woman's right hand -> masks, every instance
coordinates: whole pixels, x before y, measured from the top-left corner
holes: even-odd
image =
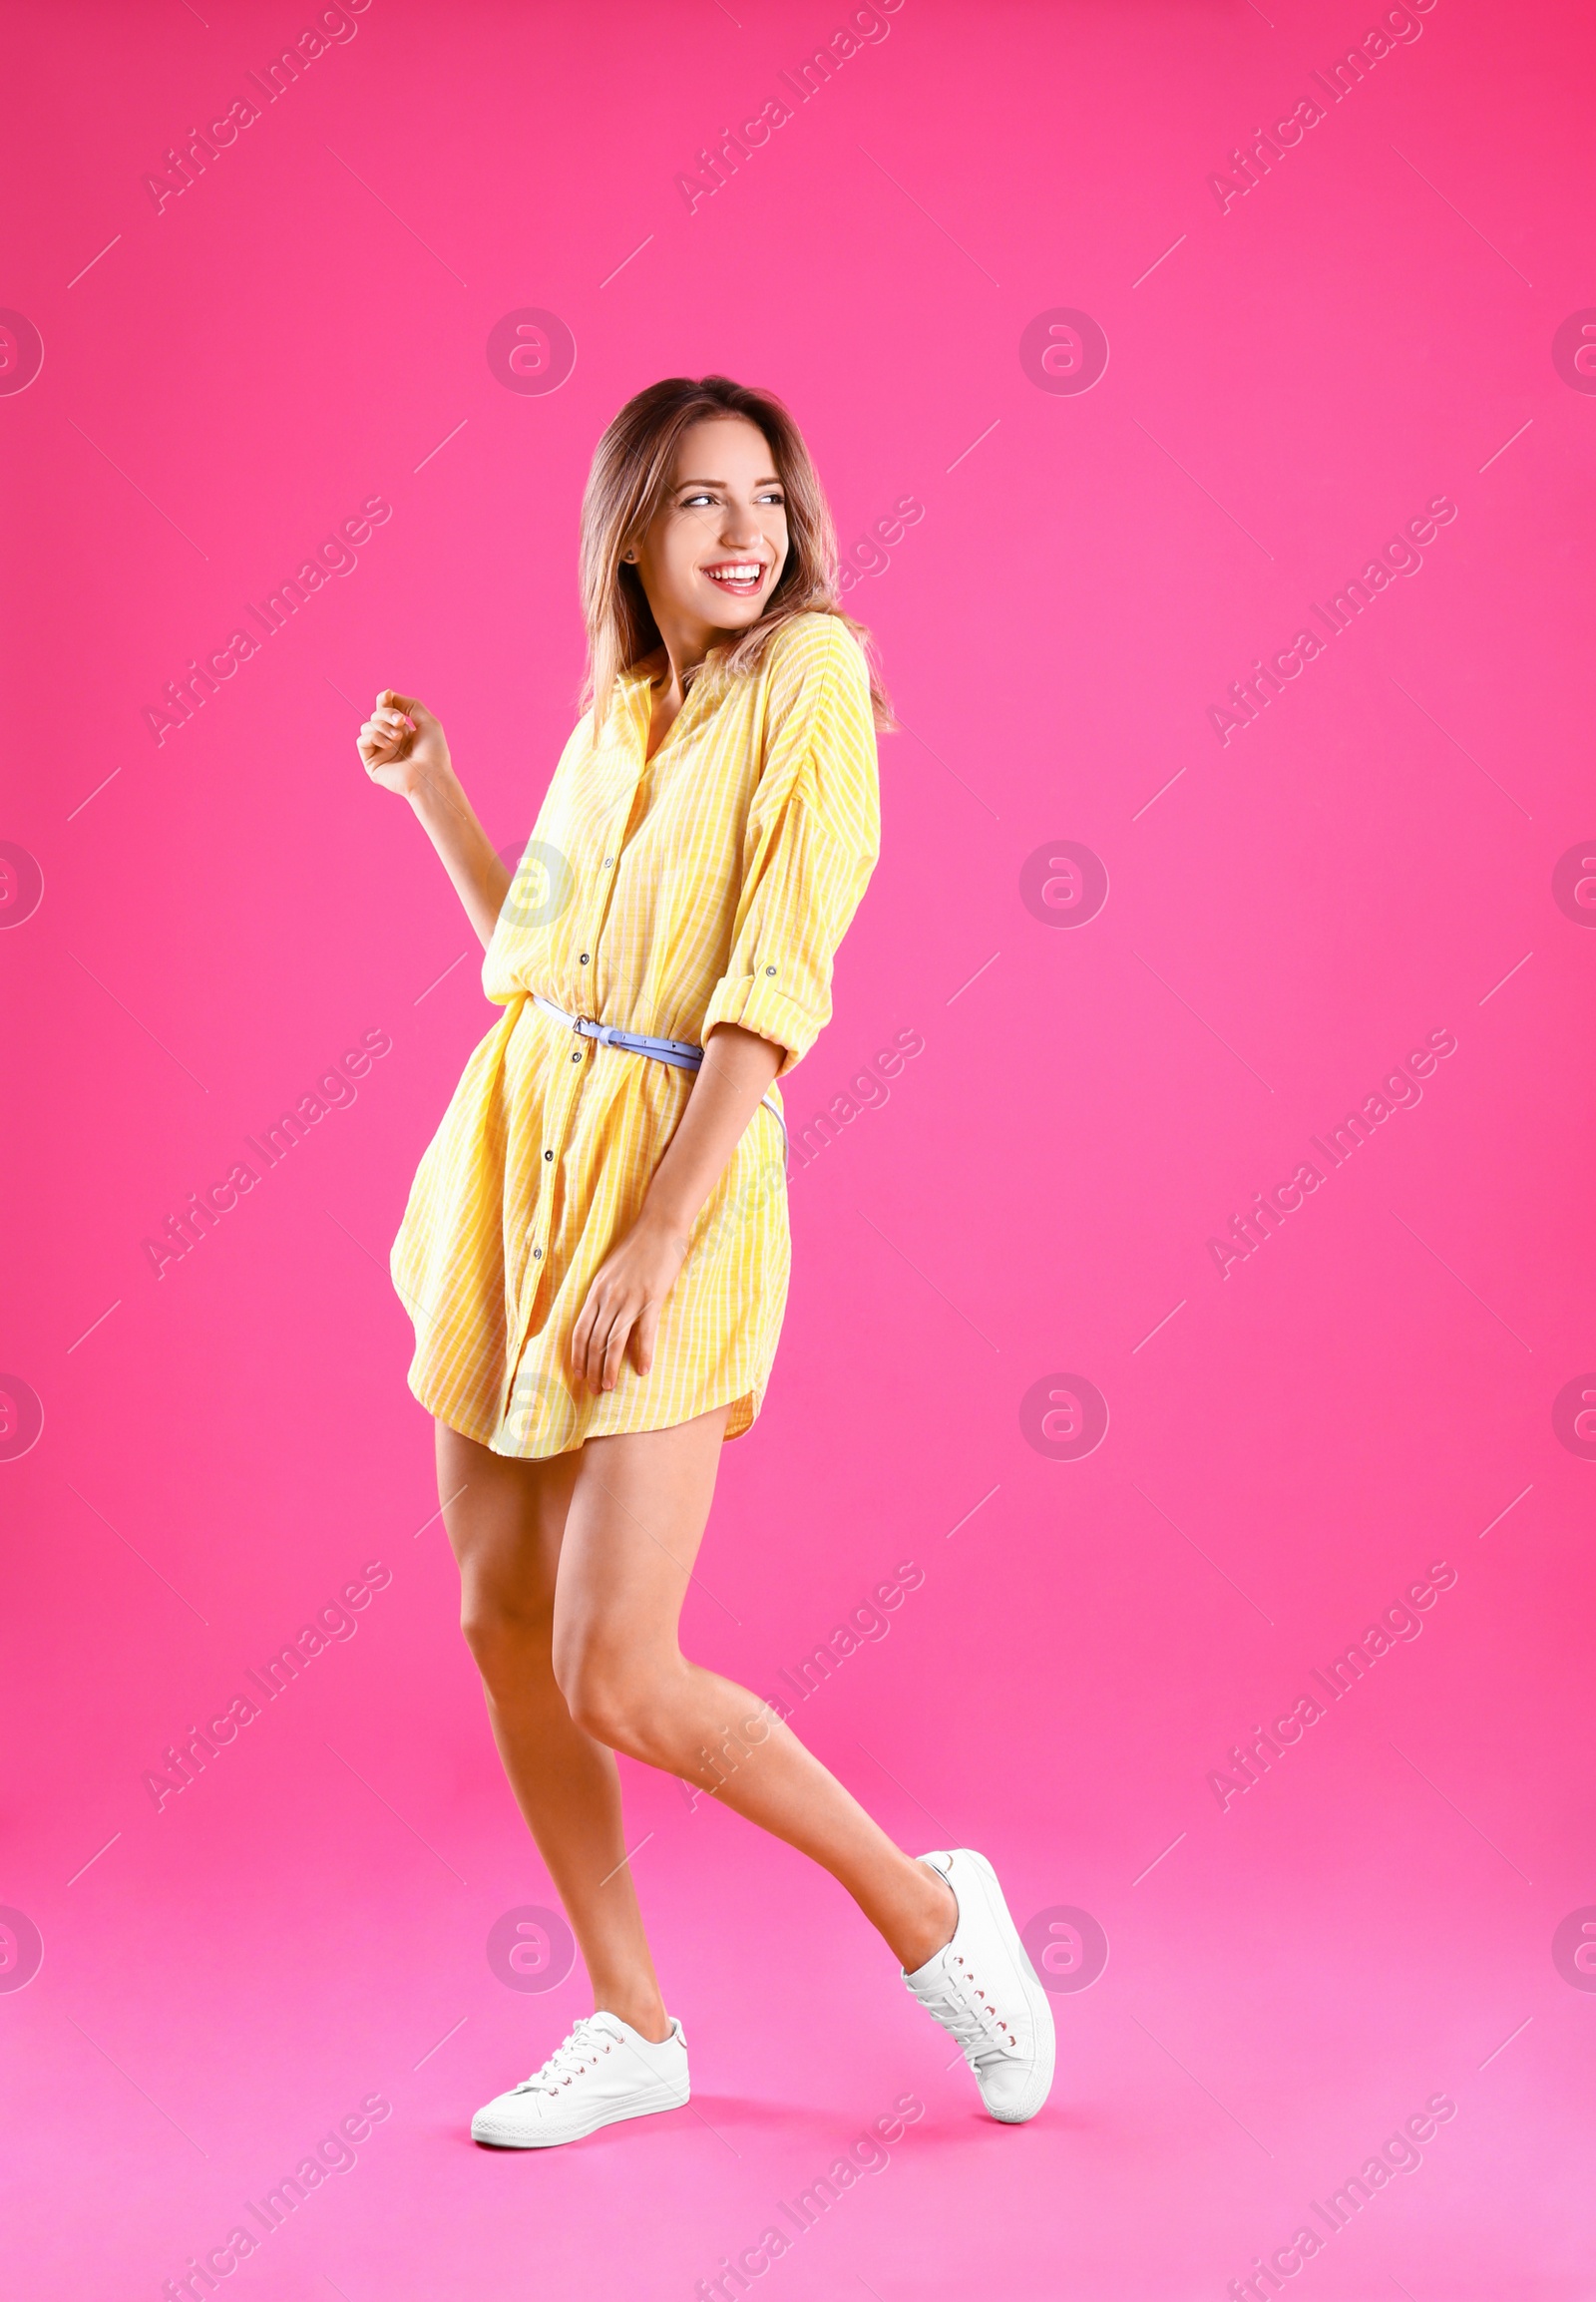
[[[484,948],[491,946],[512,876],[490,842],[455,775],[446,738],[438,720],[419,699],[385,689],[378,693],[373,714],[361,727],[356,745],[369,779],[407,799],[432,842]]]
[[[442,725],[420,700],[386,689],[379,691],[372,716],[361,727],[357,741],[358,756],[372,781],[408,799],[427,786],[452,777],[452,762]]]

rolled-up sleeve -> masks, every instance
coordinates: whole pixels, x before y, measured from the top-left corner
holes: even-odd
[[[858,641],[835,615],[805,616],[771,645],[782,652],[771,670],[763,768],[749,807],[742,853],[742,881],[727,968],[713,990],[702,1026],[705,1037],[717,1021],[740,1025],[784,1049],[779,1077],[805,1055],[830,1017],[834,957],[858,907],[880,852],[880,817],[876,738],[867,665]]]

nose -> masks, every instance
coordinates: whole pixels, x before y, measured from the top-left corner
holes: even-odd
[[[761,541],[762,533],[753,509],[730,506],[722,523],[721,539],[723,546],[730,549],[753,547]]]

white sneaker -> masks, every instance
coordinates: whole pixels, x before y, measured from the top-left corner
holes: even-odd
[[[650,2042],[610,2012],[602,2011],[579,2020],[570,2035],[539,2072],[479,2110],[471,2121],[471,2135],[477,2141],[511,2147],[544,2147],[581,2138],[607,2124],[684,2105],[690,2099],[686,2045],[680,2023],[674,2020],[664,2042]]]
[[[1034,2116],[1046,2101],[1054,2071],[1054,2031],[1047,1999],[1009,1914],[990,1861],[972,1849],[932,1852],[920,1858],[946,1878],[958,1901],[958,1919],[953,1939],[918,1970],[903,1977],[910,1991],[961,2045],[991,2115],[1004,2122],[1022,2122]]]

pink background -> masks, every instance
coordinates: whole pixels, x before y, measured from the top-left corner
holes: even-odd
[[[1590,456],[1596,399],[1553,335],[1593,302],[1588,12],[1444,0],[1228,206],[1207,181],[1386,15],[1372,0],[1024,7],[910,0],[695,210],[673,181],[849,19],[841,0],[565,9],[377,1],[159,213],[141,180],[315,20],[306,5],[146,4],[13,12],[4,303],[40,331],[43,371],[0,405],[12,520],[3,839],[29,856],[0,885],[9,1090],[0,1368],[43,1436],[0,1470],[7,1519],[5,2043],[8,2292],[156,2298],[369,2094],[392,2113],[218,2291],[266,2298],[688,2297],[903,2094],[926,2114],[749,2293],[1221,2298],[1437,2093],[1457,2111],[1282,2291],[1436,2302],[1589,2295],[1595,1979],[1565,1947],[1596,1895],[1590,1824],[1591,1446],[1555,1399],[1594,1365],[1591,1129]],[[900,1030],[925,1049],[792,1183],[796,1282],[765,1417],[728,1455],[686,1627],[691,1652],[767,1692],[903,1562],[925,1578],[795,1723],[904,1843],[989,1851],[1020,1920],[1085,1911],[1110,1945],[1100,1975],[1054,1936],[1059,2081],[1033,2127],[996,2128],[841,1891],[789,1851],[627,1765],[634,1870],[695,2071],[691,2109],[555,2154],[488,2155],[465,2139],[470,2110],[542,2060],[585,2004],[581,1973],[511,1990],[485,1951],[503,1913],[554,1899],[503,1786],[466,1649],[386,1255],[416,1162],[488,1011],[467,927],[408,811],[366,785],[352,735],[380,684],[429,700],[494,839],[520,845],[575,712],[577,504],[598,430],[648,380],[715,369],[780,391],[805,427],[849,547],[907,494],[925,514],[852,589],[909,730],[883,743],[885,856],[839,964],[835,1018],[787,1096],[796,1134]],[[341,1640],[158,1812],[143,1775],[371,1561],[391,1575]],[[158,1280],[143,1245],[369,1030],[393,1042],[339,1109]],[[1436,497],[1457,516],[1261,714],[1221,743],[1209,710]],[[1209,1774],[1436,1563],[1456,1579],[1344,1700],[1223,1809]],[[145,712],[373,495],[393,516],[188,722],[155,742]],[[1434,1031],[1456,1051],[1227,1277],[1208,1244]],[[512,391],[485,355],[495,323],[526,306],[560,315],[578,356],[558,391]],[[1020,1401],[1064,1371],[1107,1401],[1107,1436],[1075,1460],[1029,1443]],[[1111,352],[1090,390],[1043,389],[1020,337],[1059,308],[1090,314]],[[1101,859],[1110,893],[1091,920],[1022,900],[1066,841]]]

